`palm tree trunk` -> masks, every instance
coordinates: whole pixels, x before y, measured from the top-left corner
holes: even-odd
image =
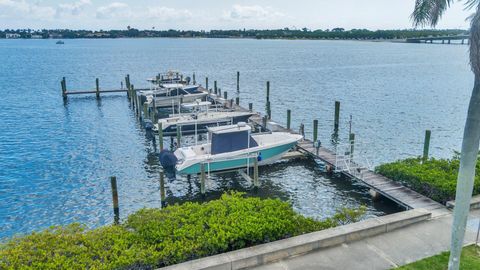
[[[479,151],[480,129],[480,76],[476,75],[475,82],[470,101],[467,118],[464,131],[459,171],[457,180],[456,197],[453,219],[451,245],[451,252],[449,262],[449,269],[454,270],[459,269],[460,258],[470,206],[470,202],[472,195],[475,173],[475,168]]]
[[[456,197],[456,202],[453,215],[453,219],[451,239],[451,251],[448,266],[450,270],[459,270],[460,258],[465,234],[466,224],[468,218],[474,182],[476,164],[479,151],[480,129],[480,14],[479,10],[480,6],[477,6],[477,10],[471,21],[470,38],[470,60],[471,68],[475,76],[474,85],[469,105],[463,138],[460,161],[460,166],[457,180]]]

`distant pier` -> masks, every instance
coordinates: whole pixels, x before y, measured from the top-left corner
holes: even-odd
[[[455,36],[447,36],[429,37],[411,38],[407,38],[406,41],[408,43],[433,43],[440,44],[438,43],[445,44],[452,44],[452,41],[460,41],[455,44],[461,43],[459,44],[469,44],[469,35],[457,35]]]

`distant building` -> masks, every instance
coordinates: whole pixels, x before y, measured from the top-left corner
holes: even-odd
[[[14,33],[6,33],[5,38],[8,39],[13,39],[20,38],[21,36],[20,34]]]
[[[62,35],[61,34],[53,33],[51,34],[49,34],[49,38],[52,39],[57,39],[62,38]]]
[[[32,39],[41,39],[44,37],[42,36],[43,35],[33,34],[31,36]]]

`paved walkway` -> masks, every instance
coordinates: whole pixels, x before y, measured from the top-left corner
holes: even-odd
[[[321,250],[301,256],[254,268],[257,270],[265,270],[282,269],[289,270],[300,269],[304,270],[313,269],[389,269],[416,261],[423,258],[432,256],[449,249],[450,239],[450,231],[452,220],[451,212],[443,212],[437,212],[431,220],[412,225],[389,233],[380,235],[366,239]],[[470,243],[475,241],[478,224],[480,217],[480,210],[475,210],[470,213],[465,242]]]

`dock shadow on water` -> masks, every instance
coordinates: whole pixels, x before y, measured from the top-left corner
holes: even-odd
[[[404,210],[399,206],[390,200],[381,198],[374,201],[369,193],[369,188],[355,181],[341,175],[323,173],[315,162],[309,159],[289,161],[280,161],[271,166],[259,167],[259,173],[260,187],[256,190],[251,183],[235,172],[219,174],[211,174],[206,183],[206,195],[200,194],[200,180],[198,176],[193,176],[189,179],[185,176],[174,175],[170,173],[165,187],[167,197],[165,201],[166,205],[170,205],[190,201],[203,202],[219,198],[224,193],[232,190],[245,192],[247,196],[255,196],[263,198],[277,198],[290,203],[297,212],[306,216],[322,219],[332,216],[340,207],[357,207],[363,205],[367,207],[366,218],[394,213]]]

